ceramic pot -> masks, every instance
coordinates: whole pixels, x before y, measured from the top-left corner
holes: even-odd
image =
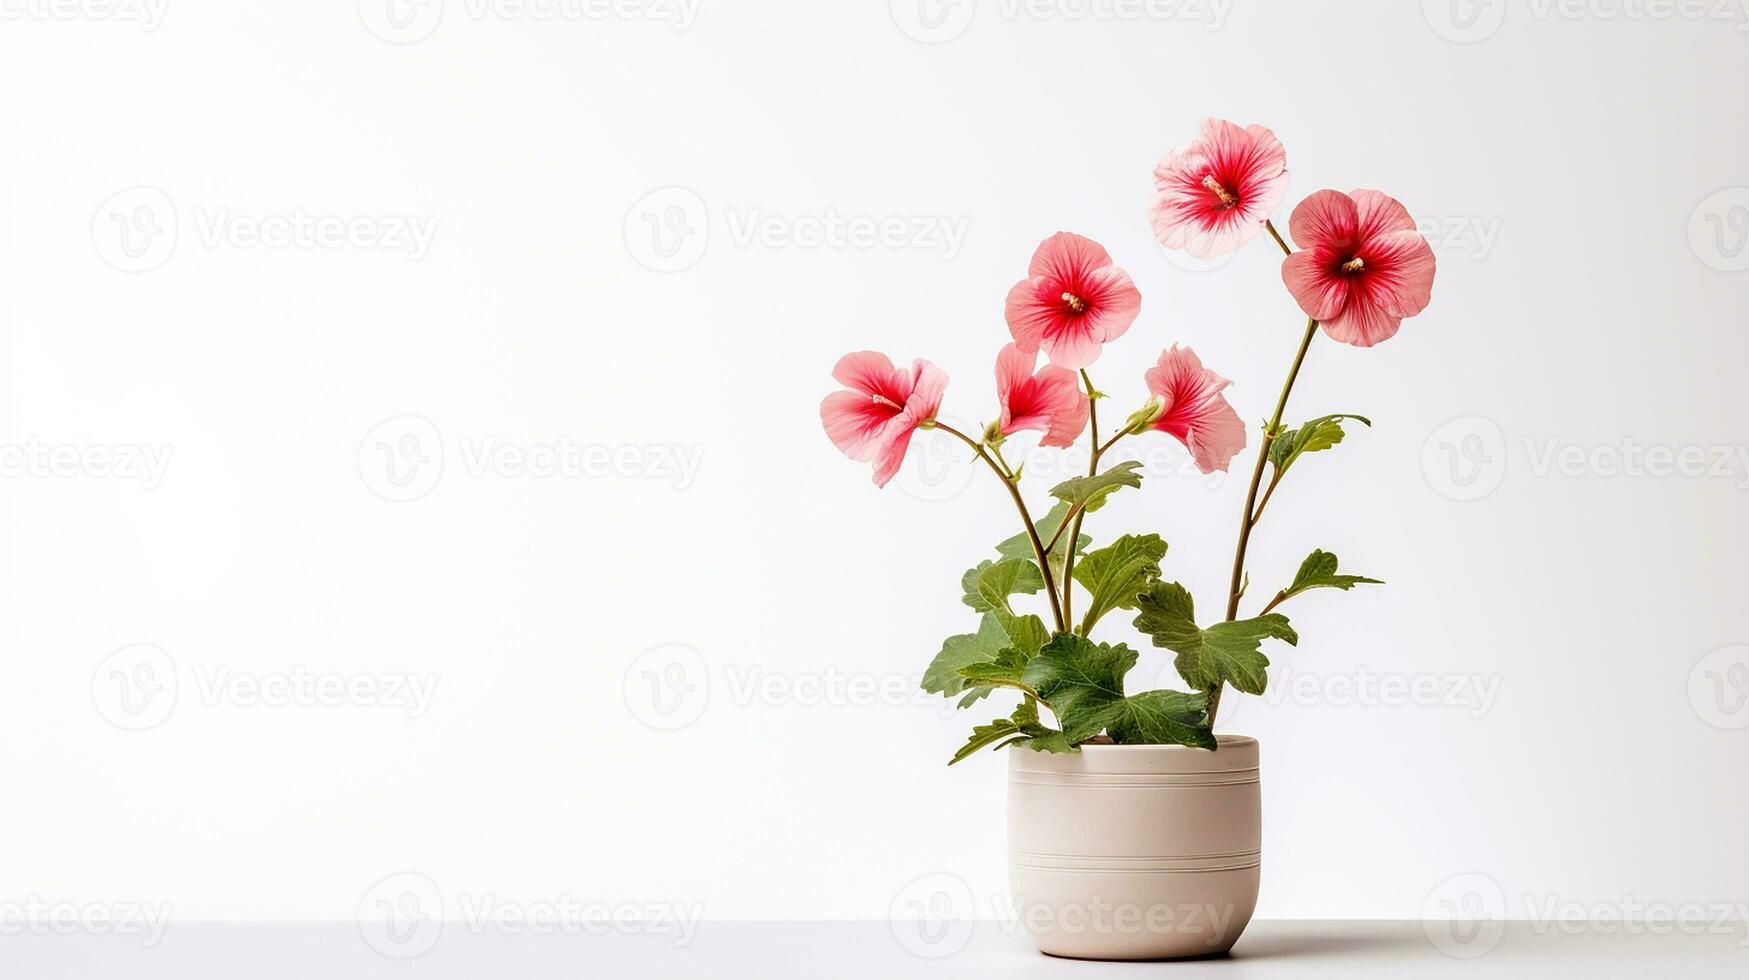
[[[1223,954],[1233,946],[1251,918],[1259,890],[1261,823],[1258,742],[1243,736],[1219,736],[1217,751],[1169,745],[1083,745],[1079,753],[1051,754],[1016,746],[1009,749],[1008,831],[1010,879],[1020,920],[1042,953],[1058,956],[1112,960],[1179,958]]]

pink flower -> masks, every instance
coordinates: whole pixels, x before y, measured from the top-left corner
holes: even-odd
[[[1366,348],[1389,338],[1398,331],[1402,319],[1420,313],[1429,303],[1436,262],[1431,247],[1416,230],[1415,222],[1401,203],[1377,190],[1357,190],[1349,194],[1322,189],[1298,204],[1290,219],[1290,234],[1302,250],[1284,259],[1282,279],[1304,313],[1320,322],[1327,334],[1338,341]]]
[[[947,380],[945,373],[925,360],[916,360],[909,371],[896,369],[885,355],[868,350],[844,355],[833,369],[833,377],[849,390],[831,393],[822,401],[820,415],[828,437],[852,460],[873,463],[875,485],[884,487],[900,467],[915,431],[925,422],[933,421],[940,407]]]
[[[1169,153],[1157,165],[1154,172],[1156,193],[1148,215],[1157,239],[1164,247],[1185,249],[1194,255],[1205,259],[1234,250],[1256,236],[1286,195],[1285,149],[1270,129],[1256,124],[1243,129],[1230,121],[1205,118],[1198,139]]]
[[[1076,372],[1049,363],[1034,375],[1037,351],[1029,353],[1012,343],[1003,348],[996,361],[996,384],[1001,407],[1000,431],[1005,436],[1024,430],[1037,430],[1045,433],[1039,444],[1048,447],[1069,447],[1084,429],[1089,415],[1089,400],[1081,390]]]
[[[1163,351],[1156,366],[1145,373],[1145,382],[1155,400],[1153,407],[1160,413],[1150,426],[1173,436],[1186,446],[1199,470],[1206,474],[1227,469],[1231,459],[1246,445],[1246,435],[1242,421],[1221,393],[1231,382],[1204,367],[1192,350],[1174,345],[1170,350]]]
[[[1140,296],[1129,276],[1114,266],[1106,250],[1091,239],[1061,231],[1042,242],[1031,259],[1027,278],[1013,286],[1007,297],[1005,315],[1013,337],[1023,352],[1034,353],[1043,348],[1052,364],[1073,370],[1088,366],[1099,357],[1102,344],[1119,338],[1129,327],[1139,312]]]

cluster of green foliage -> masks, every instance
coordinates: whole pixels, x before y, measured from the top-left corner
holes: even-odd
[[[1075,533],[1078,515],[1097,510],[1114,492],[1141,486],[1140,464],[1126,461],[1100,474],[1067,480],[1050,491],[1058,503],[1034,528],[1055,582],[1066,592],[1078,585],[1083,591],[1083,619],[1071,629],[1052,630],[1040,616],[1015,610],[1014,598],[1044,592],[1048,583],[1029,534],[1021,533],[997,545],[997,556],[963,573],[963,603],[981,616],[976,632],[948,637],[923,676],[922,688],[970,708],[1000,688],[1018,692],[1021,700],[1011,715],[977,726],[949,764],[990,746],[1021,744],[1038,751],[1069,752],[1099,735],[1119,744],[1173,744],[1216,749],[1208,708],[1224,685],[1255,696],[1265,690],[1269,660],[1262,647],[1270,639],[1297,646],[1298,636],[1285,616],[1272,610],[1288,599],[1315,588],[1348,589],[1377,579],[1337,573],[1337,556],[1319,549],[1306,558],[1292,581],[1257,616],[1198,626],[1192,594],[1181,584],[1161,577],[1168,544],[1157,534],[1125,535],[1094,551],[1089,536]],[[1174,665],[1190,691],[1154,690],[1126,695],[1124,681],[1140,655],[1128,645],[1096,642],[1091,636],[1102,619],[1119,609],[1131,613],[1135,629],[1175,655]],[[1303,454],[1331,448],[1342,440],[1345,419],[1371,424],[1356,415],[1334,415],[1269,435],[1270,492]],[[1041,708],[1054,715],[1055,727],[1042,720]]]

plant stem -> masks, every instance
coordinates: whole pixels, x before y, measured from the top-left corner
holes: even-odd
[[[1058,630],[1064,632],[1068,629],[1053,580],[1052,571],[1046,557],[1047,553],[1039,537],[1028,509],[1014,479],[1006,475],[984,446],[951,426],[936,420],[934,426],[964,441],[981,458],[987,463],[1008,491],[1021,517],[1025,530],[1040,566]]]
[[[1239,604],[1244,588],[1244,570],[1251,533],[1260,515],[1257,498],[1271,444],[1279,433],[1288,398],[1303,364],[1310,344],[1317,333],[1318,321],[1309,319],[1286,381],[1281,391],[1272,416],[1265,430],[1247,493],[1230,581],[1226,620],[1231,622],[1237,618]],[[1211,726],[1221,698],[1221,686],[1217,685],[1209,700]]]
[[[1251,533],[1261,515],[1257,499],[1271,444],[1279,433],[1289,396],[1304,362],[1309,346],[1316,334],[1318,322],[1308,317],[1308,322],[1286,380],[1283,386],[1270,421],[1264,432],[1246,497],[1230,580],[1226,619],[1231,622],[1237,618],[1239,603],[1244,590],[1244,570]],[[1208,711],[1211,728],[1216,718],[1224,686],[1218,683],[1209,694]],[[1286,256],[1293,252],[1270,221],[1266,220],[1265,228]],[[1275,485],[1273,481],[1269,490],[1272,496]]]
[[[1073,525],[1069,531],[1069,542],[1066,552],[1062,588],[1063,595],[1062,612],[1066,624],[1073,624],[1072,605],[1073,575],[1076,547],[1085,513],[1084,509],[1073,516]],[[1086,390],[1089,410],[1089,435],[1090,457],[1088,477],[1096,476],[1098,463],[1103,450],[1099,441],[1097,415],[1097,392],[1087,371],[1083,369],[1079,372]]]
[[[1291,255],[1292,251],[1270,221],[1266,218],[1265,227],[1270,235],[1281,249],[1285,255]]]

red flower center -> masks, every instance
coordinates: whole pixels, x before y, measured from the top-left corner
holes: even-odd
[[[1212,192],[1218,199],[1222,208],[1229,210],[1238,206],[1239,202],[1237,197],[1224,186],[1212,172],[1204,177],[1201,182],[1202,186]]]

